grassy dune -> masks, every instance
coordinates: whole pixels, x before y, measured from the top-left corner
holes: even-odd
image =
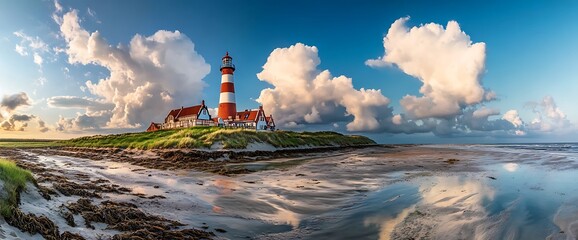
[[[12,215],[12,209],[18,206],[19,192],[25,188],[27,181],[34,181],[33,177],[30,171],[25,170],[17,166],[14,162],[4,159],[0,159],[0,180],[2,180],[4,187],[1,191],[5,191],[5,192],[0,199],[0,214],[5,217]]]
[[[54,147],[61,146],[61,144],[56,142],[57,141],[30,141],[26,140],[20,141],[10,141],[0,140],[0,148],[35,148],[50,147]]]
[[[131,133],[111,135],[101,135],[77,138],[69,140],[59,141],[53,144],[75,147],[113,147],[143,149],[174,148],[208,148],[218,142],[222,143],[224,148],[229,149],[244,149],[251,143],[264,143],[281,148],[308,146],[318,147],[325,146],[349,146],[375,144],[373,140],[363,136],[350,136],[332,132],[305,132],[277,131],[273,132],[238,129],[224,129],[216,127],[197,127],[184,129],[166,130],[154,132]]]

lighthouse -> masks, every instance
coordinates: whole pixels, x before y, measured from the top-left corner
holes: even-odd
[[[222,75],[221,80],[221,84],[220,97],[218,109],[218,117],[224,120],[234,120],[236,115],[236,107],[234,85],[233,74],[235,70],[235,66],[232,62],[232,59],[227,52],[225,56],[222,59],[222,63],[220,69]]]

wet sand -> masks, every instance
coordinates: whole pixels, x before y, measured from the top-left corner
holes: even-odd
[[[39,183],[40,189],[31,185],[22,195],[21,212],[47,216],[58,227],[61,233],[66,231],[90,239],[134,232],[128,224],[104,220],[94,216],[107,211],[125,211],[137,216],[150,216],[144,221],[174,233],[190,229],[201,230],[193,234],[208,234],[206,238],[251,239],[388,239],[413,238],[446,239],[497,239],[501,238],[522,239],[572,239],[576,234],[577,216],[568,213],[576,210],[572,201],[576,187],[564,185],[565,181],[575,180],[576,159],[571,155],[542,153],[533,151],[517,151],[475,146],[387,146],[266,156],[250,155],[205,159],[209,167],[196,166],[203,156],[184,152],[175,154],[159,163],[155,161],[165,153],[143,152],[128,153],[110,149],[105,152],[67,149],[53,150],[1,150],[0,155],[12,157],[22,166],[32,170]],[[4,223],[0,223],[3,233],[19,236],[23,239],[34,238]],[[547,195],[545,208],[525,198],[541,194]],[[529,220],[525,212],[532,212],[539,220]],[[532,224],[542,225],[537,231],[531,231]],[[545,213],[536,215],[532,209],[542,209]],[[557,181],[551,180],[552,175],[561,175]],[[234,169],[234,171],[223,171],[215,169]],[[62,213],[64,208],[71,214]]]

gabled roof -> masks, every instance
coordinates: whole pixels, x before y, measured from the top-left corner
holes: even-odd
[[[170,111],[165,119],[166,120],[169,116],[173,116],[174,119],[176,119],[179,113],[182,109],[182,108],[180,109],[174,109]]]
[[[246,110],[242,112],[237,112],[237,117],[236,119],[243,121],[255,121],[257,118],[259,110],[258,109],[256,110]]]
[[[182,109],[178,114],[176,118],[186,117],[189,116],[194,115],[198,115],[198,114],[203,106],[204,105],[197,105],[195,106],[194,106],[183,108]]]
[[[165,119],[165,121],[167,120],[169,116],[173,116],[173,117],[177,122],[178,118],[190,116],[194,115],[198,115],[203,108],[206,108],[205,101],[203,100],[200,105],[198,105],[187,107],[182,107],[178,109],[175,109],[171,110]]]
[[[150,122],[152,123],[150,124],[146,131],[150,131],[148,132],[153,131],[160,130],[161,126],[161,124],[159,123]]]

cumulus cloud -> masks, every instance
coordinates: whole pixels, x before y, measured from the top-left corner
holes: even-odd
[[[541,101],[537,102],[530,102],[526,105],[531,108],[536,115],[534,119],[528,124],[527,128],[532,131],[543,132],[555,132],[564,131],[573,128],[573,126],[567,118],[565,113],[558,107],[554,100],[552,96],[545,96]]]
[[[287,48],[278,48],[271,53],[261,71],[257,76],[260,80],[270,83],[274,88],[263,89],[257,101],[263,104],[266,111],[275,115],[276,123],[286,128],[297,128],[302,127],[306,124],[326,124],[338,122],[349,122],[346,126],[348,131],[366,131],[409,134],[430,132],[440,136],[454,136],[483,135],[486,131],[496,135],[500,134],[504,135],[513,134],[516,128],[512,123],[499,117],[499,110],[485,107],[477,108],[475,104],[469,105],[458,105],[459,111],[426,117],[416,118],[415,112],[405,112],[398,114],[393,114],[393,110],[389,105],[389,99],[382,95],[379,90],[355,89],[352,84],[352,80],[344,76],[333,77],[328,70],[317,69],[320,62],[317,48],[298,43]],[[436,99],[448,98],[442,95],[451,94],[446,91],[436,91]],[[487,97],[482,93],[480,101]]]
[[[481,76],[484,71],[485,57],[485,43],[472,43],[469,36],[462,31],[458,23],[450,20],[445,28],[441,24],[431,23],[409,29],[406,25],[409,17],[397,19],[391,26],[383,40],[385,55],[377,59],[366,60],[366,65],[373,67],[379,67],[395,65],[405,73],[419,79],[423,84],[419,91],[423,96],[406,95],[400,102],[409,117],[420,119],[434,117],[442,118],[455,116],[459,114],[464,107],[482,102],[482,101],[495,98],[495,93],[485,90],[481,84]]]
[[[10,95],[5,95],[0,103],[0,108],[2,108],[9,112],[11,112],[16,109],[22,106],[29,106],[31,103],[28,95],[24,92],[14,94]]]
[[[31,106],[31,101],[27,94],[23,92],[14,94],[10,95],[5,95],[0,102],[0,130],[11,131],[24,131],[26,127],[28,127],[30,122],[35,119],[43,122],[40,118],[34,115],[20,113],[23,106]],[[46,127],[44,124],[43,126],[45,129]],[[47,131],[40,131],[45,133]]]
[[[458,23],[451,20],[445,27],[439,24],[431,23],[409,28],[407,24],[409,17],[398,19],[392,24],[383,40],[384,55],[376,59],[367,60],[365,64],[371,67],[397,67],[405,73],[420,80],[422,84],[419,90],[420,96],[407,95],[399,101],[404,111],[391,117],[392,125],[386,125],[380,130],[392,133],[403,133],[430,132],[438,136],[503,136],[516,135],[516,131],[522,131],[523,125],[515,121],[522,121],[510,111],[500,118],[500,110],[481,106],[485,102],[497,100],[497,94],[483,86],[481,78],[485,70],[485,46],[483,42],[473,43],[469,36],[462,31]]]
[[[79,25],[80,19],[76,10],[71,10],[59,19],[61,34],[67,45],[65,51],[68,56],[69,63],[86,65],[91,64],[101,66],[109,70],[110,75],[96,82],[86,81],[86,90],[99,98],[91,100],[80,98],[51,98],[51,105],[61,107],[67,106],[77,108],[83,104],[78,101],[84,101],[84,106],[88,107],[88,111],[72,119],[62,119],[60,126],[64,129],[68,127],[84,127],[131,128],[140,127],[163,114],[171,108],[175,106],[191,104],[200,101],[203,88],[207,85],[201,80],[210,72],[210,67],[201,56],[195,51],[194,44],[188,37],[178,31],[173,32],[161,30],[150,36],[135,35],[127,46],[120,44],[116,46],[110,45],[98,31],[90,33]],[[93,109],[86,105],[105,107],[110,107],[105,111]]]
[[[345,76],[333,77],[329,71],[317,69],[320,62],[317,47],[298,43],[287,48],[278,48],[272,51],[266,62],[263,66],[263,70],[257,74],[258,79],[273,85],[273,87],[262,90],[257,101],[263,105],[267,113],[274,114],[276,123],[289,127],[294,127],[306,123],[329,123],[341,121],[350,121],[346,126],[348,131],[367,131],[380,129],[380,116],[390,114],[392,110],[388,107],[389,99],[381,94],[381,90],[369,89],[354,89],[352,79]]]
[[[522,120],[519,115],[517,110],[508,110],[501,118],[511,123],[516,127],[519,127],[523,125],[524,124]]]
[[[0,123],[0,128],[1,128],[6,131],[24,131],[24,128],[28,126],[28,122],[32,119],[36,117],[32,115],[17,114],[13,114],[7,119]]]

